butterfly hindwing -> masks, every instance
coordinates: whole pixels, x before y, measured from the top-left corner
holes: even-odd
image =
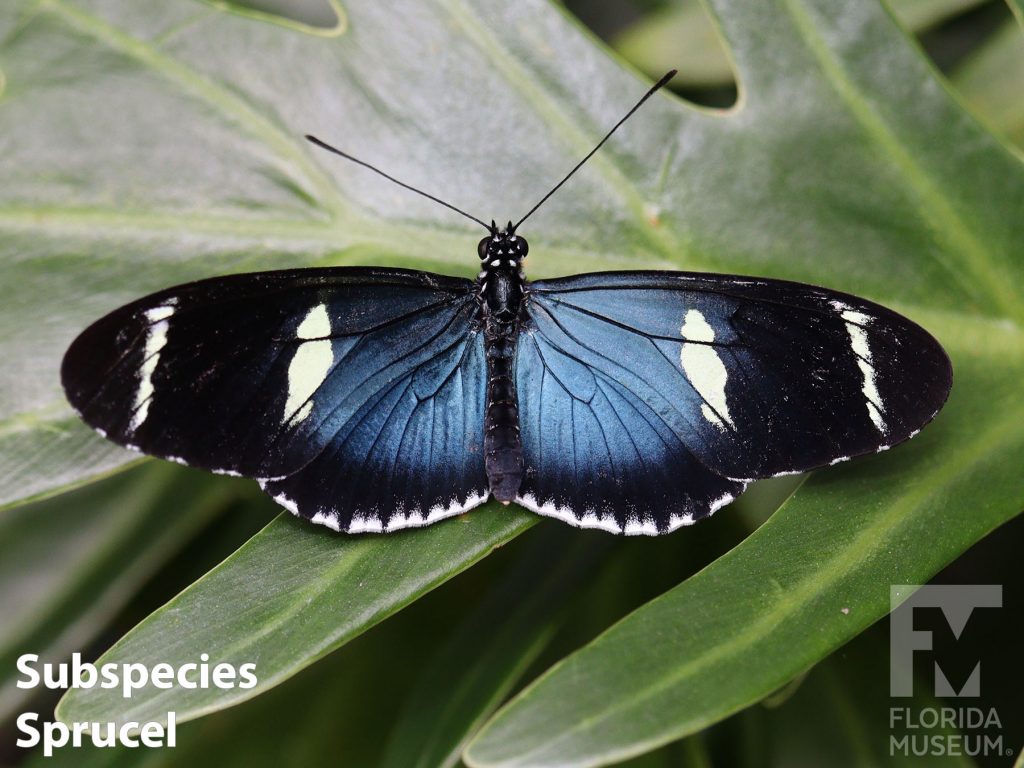
[[[413,271],[370,268],[337,268],[272,272],[216,278],[168,289],[114,311],[81,334],[66,354],[61,374],[69,400],[88,423],[115,441],[150,454],[217,471],[254,477],[294,513],[343,530],[359,519],[372,530],[371,512],[386,524],[398,514],[412,522],[481,503],[487,494],[482,455],[474,448],[483,432],[484,366],[479,335],[475,329],[476,301],[471,281]],[[375,480],[373,488],[342,482],[361,472]]]
[[[377,380],[368,385],[374,392],[355,409],[335,414],[331,440],[308,466],[285,478],[260,484],[284,507],[299,510],[302,515],[340,531],[378,532],[425,525],[460,513],[481,504],[489,496],[483,458],[483,417],[486,371],[482,332],[469,327],[470,312],[476,307],[467,305],[461,318],[436,339],[434,358],[416,368],[399,373],[398,366],[382,370]]]
[[[667,272],[632,272],[583,275],[530,283],[516,371],[526,472],[519,499],[526,507],[595,527],[619,526],[627,533],[661,533],[710,513],[738,492],[748,480],[807,470],[893,445],[914,435],[942,406],[952,381],[948,359],[936,341],[917,325],[873,303],[844,294],[783,281]]]
[[[523,334],[518,348],[516,370],[525,471],[517,502],[533,511],[580,526],[628,534],[665,532],[705,516],[712,505],[722,506],[741,492],[745,484],[724,478],[705,467],[696,451],[670,426],[652,403],[645,401],[599,366],[580,363],[586,358],[574,357],[572,345],[540,315],[534,330]]]

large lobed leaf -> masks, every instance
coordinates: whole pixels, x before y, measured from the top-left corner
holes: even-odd
[[[885,11],[869,0],[838,5],[824,0],[714,0],[710,6],[733,55],[742,93],[737,108],[717,114],[659,97],[529,222],[534,276],[596,268],[666,266],[764,274],[824,284],[890,304],[921,321],[948,346],[957,374],[954,397],[935,425],[908,447],[816,476],[768,526],[734,552],[636,614],[557,668],[497,716],[468,754],[478,764],[514,764],[522,753],[544,761],[602,764],[683,735],[763,696],[885,613],[889,580],[922,580],[1024,505],[1019,473],[1024,429],[1015,387],[1022,373],[1024,182],[1020,159],[964,112]],[[0,375],[0,475],[5,503],[53,492],[120,465],[128,458],[80,426],[61,399],[56,372],[65,345],[90,319],[144,291],[217,272],[319,263],[387,262],[470,273],[476,234],[448,213],[305,146],[298,137],[312,131],[488,219],[515,217],[581,156],[644,88],[545,2],[348,3],[336,29],[317,34],[188,0],[141,5],[123,0],[17,0],[0,6],[0,64],[6,88],[0,99],[0,310],[5,366]],[[220,636],[228,659],[250,655],[270,664],[265,686],[280,680],[471,563],[527,524],[489,508],[439,528],[392,538],[344,541],[279,520],[213,573],[134,631],[111,654],[156,660],[156,654],[198,655]],[[103,719],[157,711],[164,702],[155,696],[132,710],[76,693],[64,701],[62,715]],[[211,692],[184,708],[195,715],[238,700]],[[159,631],[183,614],[190,629],[169,647]]]
[[[58,662],[92,642],[109,621],[164,564],[237,493],[237,485],[219,482],[203,473],[168,465],[152,464],[84,488],[67,498],[27,505],[0,516],[0,617],[0,723],[17,713],[36,691],[18,688],[17,658],[25,652],[39,655],[39,664]]]
[[[614,49],[653,78],[670,68],[679,68],[677,83],[696,88],[726,87],[734,82],[735,74],[730,62],[728,53],[712,20],[706,12],[701,0],[670,0],[656,11],[642,16],[616,36]],[[985,0],[891,0],[890,7],[900,22],[912,31],[923,32],[950,18],[980,5]]]
[[[63,400],[56,374],[60,356],[77,331],[98,315],[146,291],[219,271],[378,260],[471,273],[474,237],[464,220],[303,143],[301,135],[313,131],[488,218],[516,217],[580,156],[643,88],[541,0],[512,8],[500,3],[350,4],[331,34],[314,34],[187,0],[142,5],[112,0],[15,0],[0,7],[0,65],[6,85],[0,108],[5,163],[0,175],[0,309],[6,364],[0,376],[0,502],[48,493],[125,462],[128,455],[87,433]],[[964,116],[881,13],[866,0],[837,10],[793,1],[754,9],[729,0],[714,5],[734,53],[743,91],[741,108],[718,115],[659,98],[530,222],[534,275],[613,266],[679,266],[753,272],[823,283],[884,301],[1020,319],[1014,278],[1019,278],[1019,161]],[[428,69],[419,65],[434,49],[449,52]],[[558,53],[541,42],[559,40]]]
[[[162,720],[173,710],[181,723],[247,699],[273,687],[466,568],[533,524],[531,515],[491,505],[470,518],[435,525],[417,535],[346,537],[328,535],[287,515],[280,516],[225,561],[136,627],[101,657],[98,664],[160,660],[177,666],[197,662],[203,653],[216,663],[255,664],[256,687],[161,688],[148,684],[126,701],[118,689],[70,689],[58,705],[57,716],[66,721],[134,721]]]
[[[991,123],[997,129],[1001,130],[1019,146],[1024,141],[1024,101],[1019,96],[1020,90],[1019,85],[1024,79],[1024,40],[1019,23],[1013,19],[1009,19],[997,30],[988,41],[957,67],[952,76],[953,81],[970,106]]]

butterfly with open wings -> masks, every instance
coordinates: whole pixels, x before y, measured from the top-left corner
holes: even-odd
[[[84,420],[106,438],[144,453],[217,472],[254,478],[281,506],[301,517],[344,533],[385,532],[428,524],[465,512],[493,497],[578,526],[623,534],[659,535],[706,517],[736,497],[752,480],[814,469],[890,447],[914,436],[942,408],[952,384],[951,364],[939,343],[917,324],[875,303],[832,290],[780,280],[666,271],[596,273],[528,282],[521,267],[529,246],[517,230],[674,72],[657,83],[554,188],[517,223],[498,228],[310,136],[311,141],[471,219],[489,230],[477,247],[482,270],[474,280],[401,269],[351,267],[276,271],[218,277],[162,290],[115,310],[78,335],[63,360],[62,379],[68,399]]]

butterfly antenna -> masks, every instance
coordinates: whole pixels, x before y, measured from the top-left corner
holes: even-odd
[[[414,187],[399,180],[370,164],[355,157],[311,135],[306,135],[305,138],[312,143],[328,151],[338,155],[370,170],[406,189],[416,193],[452,210],[479,224],[491,232],[491,227],[481,220],[474,216],[441,199]]]
[[[562,186],[599,150],[618,128],[627,120],[657,91],[667,84],[678,71],[674,69],[667,73],[652,87],[640,99],[611,129],[589,153],[570,170],[568,174],[519,220],[511,229],[515,230]]]

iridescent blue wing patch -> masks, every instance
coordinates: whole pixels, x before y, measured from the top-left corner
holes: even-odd
[[[70,402],[88,424],[115,442],[152,455],[223,473],[253,477],[283,506],[300,516],[341,531],[381,531],[426,524],[482,504],[488,493],[481,448],[486,369],[473,284],[467,280],[404,270],[369,268],[336,268],[271,272],[215,278],[165,290],[118,309],[92,325],[76,339],[64,359],[61,376]]]
[[[731,500],[750,480],[809,470],[887,448],[912,437],[942,407],[952,382],[949,361],[939,344],[918,325],[876,304],[846,294],[789,282],[716,275],[661,272],[625,272],[582,275],[530,283],[516,366],[525,473],[517,501],[532,510],[579,525],[632,534],[659,534],[698,520]]]

